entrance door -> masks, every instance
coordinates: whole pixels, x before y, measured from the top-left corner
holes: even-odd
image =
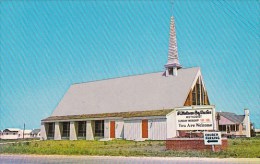
[[[110,138],[115,138],[115,121],[110,121]]]
[[[148,138],[148,120],[142,120],[142,138]]]

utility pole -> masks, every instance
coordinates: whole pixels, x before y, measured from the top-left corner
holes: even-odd
[[[24,140],[24,136],[25,126],[25,122],[24,125],[23,134],[23,138]]]

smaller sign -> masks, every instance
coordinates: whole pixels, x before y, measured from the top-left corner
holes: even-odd
[[[204,144],[207,145],[220,145],[222,144],[221,137],[221,132],[204,132]]]

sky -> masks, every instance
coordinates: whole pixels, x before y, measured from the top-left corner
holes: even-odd
[[[1,1],[0,8],[0,129],[11,128],[23,128],[24,122],[27,129],[40,128],[40,121],[51,114],[68,89],[71,84],[125,76],[164,71],[164,65],[167,61],[170,23],[170,18],[173,13],[175,20],[179,60],[184,68],[200,66],[211,104],[215,105],[217,111],[234,112],[238,114],[244,114],[244,108],[250,109],[250,118],[257,128],[260,128],[260,44],[259,40],[260,32],[260,2],[256,0],[233,1],[175,0],[173,10],[171,1],[78,1],[32,1],[28,2],[18,1]]]

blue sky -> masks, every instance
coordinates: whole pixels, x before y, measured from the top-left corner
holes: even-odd
[[[181,64],[185,67],[201,66],[204,80],[207,88],[211,103],[216,105],[217,111],[227,111],[242,114],[244,108],[250,109],[252,122],[260,129],[260,47],[259,43],[260,29],[260,5],[259,1],[189,1],[174,1],[173,12],[170,1],[153,2],[147,1],[115,1],[111,2],[103,1],[96,2],[92,1],[67,1],[63,2],[55,1],[38,1],[32,2],[12,1],[2,1],[0,7],[0,36],[1,40],[0,47],[0,76],[0,89],[1,93],[0,102],[0,129],[11,127],[22,128],[24,122],[27,128],[39,128],[41,119],[48,117],[55,108],[71,84],[109,78],[163,71],[167,60],[170,17],[172,12],[175,16],[178,50]]]

